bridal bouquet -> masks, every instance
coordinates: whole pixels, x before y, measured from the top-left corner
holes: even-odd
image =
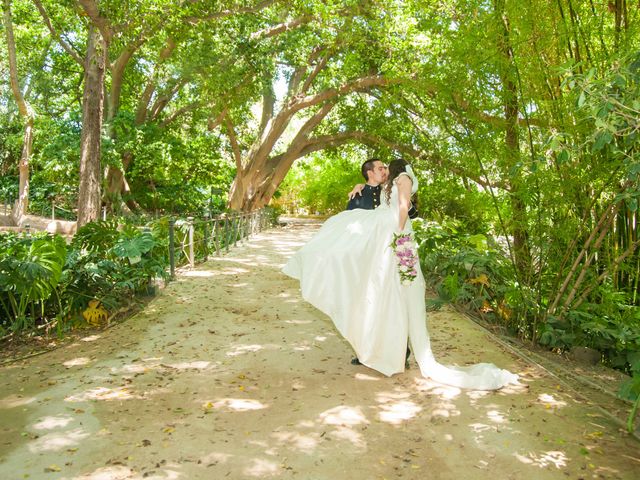
[[[395,233],[390,246],[393,249],[402,285],[409,285],[416,278],[418,265],[417,248],[412,233]]]

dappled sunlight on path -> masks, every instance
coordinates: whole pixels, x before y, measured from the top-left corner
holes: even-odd
[[[228,254],[181,273],[142,313],[110,329],[84,338],[54,352],[2,368],[0,386],[0,478],[129,479],[257,479],[268,478],[359,479],[406,478],[477,479],[634,478],[640,466],[640,449],[587,405],[582,405],[541,371],[511,356],[468,320],[445,310],[429,315],[429,326],[436,356],[451,364],[490,361],[522,375],[522,384],[493,392],[467,391],[441,385],[421,377],[415,363],[405,373],[388,378],[362,366],[351,366],[351,348],[336,332],[330,320],[301,299],[297,283],[279,272],[286,260],[314,231],[310,226],[262,232]]]

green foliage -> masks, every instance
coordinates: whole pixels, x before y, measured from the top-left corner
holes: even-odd
[[[3,183],[7,180],[3,179],[5,172],[13,170],[19,161],[22,142],[22,137],[21,126],[17,119],[4,115],[0,115],[0,188],[4,187]]]
[[[523,295],[514,285],[512,268],[503,251],[487,236],[480,234],[470,235],[462,233],[457,230],[459,222],[450,221],[443,225],[434,222],[414,221],[422,268],[428,285],[435,290],[442,299],[450,302],[463,304],[469,308],[482,313],[494,321],[502,321],[515,331],[522,328],[517,319],[522,315],[520,303]]]
[[[0,319],[0,328],[16,331],[28,329],[56,318],[59,329],[64,329],[87,305],[90,300],[97,299],[110,311],[134,295],[146,294],[151,282],[157,278],[167,279],[166,240],[159,241],[151,231],[143,230],[130,225],[118,225],[115,221],[89,223],[78,231],[69,247],[61,236],[47,235],[21,236],[10,234],[2,235],[2,246],[0,250],[0,304],[3,309]]]
[[[640,307],[630,306],[629,301],[622,292],[617,291],[610,285],[603,285],[599,292],[602,302],[585,304],[579,310],[570,310],[565,317],[549,316],[546,322],[539,327],[540,343],[550,347],[564,350],[576,346],[583,346],[595,349],[603,353],[605,363],[617,368],[629,372],[631,368],[631,360],[636,352],[640,351]]]
[[[631,400],[633,405],[628,417],[627,424],[627,429],[630,433],[634,431],[634,424],[637,412],[640,405],[640,352],[636,350],[630,357],[629,361],[630,361],[632,377],[621,385],[619,392],[619,396],[624,399]]]
[[[35,321],[36,308],[40,308],[40,316],[44,311],[44,303],[54,292],[61,278],[65,262],[66,250],[66,245],[63,239],[58,236],[40,235],[28,238],[12,235],[3,235],[5,243],[0,251],[0,301],[9,320],[9,328],[15,331],[33,326]],[[31,316],[27,315],[29,309]]]
[[[494,213],[492,204],[488,201],[486,193],[474,187],[469,186],[465,187],[458,179],[443,172],[433,172],[432,176],[424,179],[418,192],[418,202],[419,210],[422,217],[439,221],[455,220],[458,230],[473,233],[487,233],[495,222]]]
[[[233,180],[234,170],[228,159],[220,156],[220,139],[198,128],[163,129],[153,124],[138,126],[130,113],[122,109],[113,122],[116,139],[105,143],[105,156],[109,164],[122,168],[121,159],[126,155],[134,156],[135,162],[128,172],[131,192],[125,200],[136,202],[145,211],[180,213],[184,214],[203,213],[212,205],[214,212],[219,212],[224,204],[224,197],[210,195],[211,190],[226,192]]]
[[[93,222],[86,225],[78,231],[72,242],[74,252],[68,259],[70,273],[65,279],[64,289],[74,294],[75,308],[83,307],[90,298],[97,298],[109,308],[113,308],[125,298],[145,292],[150,282],[155,278],[167,278],[166,270],[167,260],[162,247],[165,242],[157,239],[152,232],[140,229],[131,225],[118,225],[114,220],[101,222]]]
[[[16,200],[18,193],[18,178],[14,176],[0,176],[0,203],[8,202],[10,198],[11,199]]]
[[[307,161],[297,163],[294,168],[290,170],[277,195],[274,204],[286,211],[297,213],[301,211],[305,211],[312,214],[318,212],[323,214],[334,213],[344,210],[348,202],[347,194],[355,184],[365,182],[359,170],[362,164],[366,159],[361,152],[354,149],[345,151],[315,155]]]

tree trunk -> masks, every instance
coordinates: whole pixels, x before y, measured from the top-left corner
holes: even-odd
[[[518,117],[519,111],[518,95],[516,80],[517,76],[516,67],[513,56],[513,50],[510,44],[510,28],[504,5],[504,0],[494,0],[496,20],[500,29],[497,43],[504,62],[500,72],[503,94],[503,103],[506,123],[505,144],[509,171],[518,164],[520,158]],[[525,204],[521,197],[522,186],[521,185],[522,179],[518,171],[509,172],[510,182],[510,199],[512,214],[511,229],[513,237],[514,253],[517,270],[524,280],[530,272],[531,261],[528,243],[528,223]]]
[[[229,192],[229,207],[234,210],[250,211],[265,206],[269,201],[294,161],[302,156],[306,146],[310,144],[309,136],[328,114],[339,98],[351,93],[367,91],[372,88],[386,86],[395,82],[381,75],[364,76],[350,81],[336,88],[328,88],[314,94],[309,94],[313,80],[327,62],[323,62],[316,66],[308,65],[312,72],[300,89],[303,77],[302,73],[296,72],[289,83],[287,96],[288,100],[275,116],[271,116],[272,101],[269,89],[265,90],[263,110],[269,110],[261,123],[262,130],[257,137],[256,141],[250,148],[243,161],[237,148],[233,148],[236,159],[237,173]],[[305,122],[289,145],[286,152],[280,155],[272,155],[273,150],[296,114],[301,111],[306,111],[311,108],[317,108],[316,112],[310,117]],[[227,131],[232,144],[235,144],[233,129],[227,124]]]
[[[254,185],[258,185],[264,181],[264,177],[259,175],[259,171],[246,169],[245,171],[238,171],[230,188],[229,203],[229,209],[241,211],[250,211],[256,208],[260,208],[267,203],[257,204]]]
[[[30,166],[30,160],[32,151],[34,118],[33,115],[29,115],[26,120],[21,157],[19,165],[19,196],[13,214],[15,220],[19,223],[20,218],[26,214],[28,210],[29,198]]]
[[[107,46],[106,41],[100,32],[94,25],[90,23],[87,45],[87,51],[84,68],[83,119],[81,142],[80,173],[80,180],[78,206],[78,228],[99,218],[101,203],[101,178],[100,155],[104,97],[104,86]]]
[[[10,83],[14,98],[18,106],[18,110],[25,123],[21,156],[19,164],[19,187],[18,198],[13,213],[14,220],[19,223],[21,218],[27,213],[29,198],[29,167],[32,150],[33,136],[34,115],[30,106],[26,101],[20,89],[17,68],[17,59],[11,11],[11,4],[10,0],[3,0],[3,14],[9,60],[10,79]]]

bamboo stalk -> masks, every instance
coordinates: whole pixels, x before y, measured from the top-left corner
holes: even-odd
[[[560,288],[551,306],[548,310],[548,314],[553,314],[555,311],[570,282],[574,275],[582,259],[586,254],[588,248],[598,232],[608,220],[609,221],[612,213],[617,211],[618,206],[612,204],[602,214],[596,226],[592,231],[590,235],[587,239],[580,253],[574,261],[570,270]],[[610,210],[612,206],[614,209]]]
[[[594,289],[596,285],[600,284],[606,277],[609,273],[609,268],[608,268],[598,276],[594,283],[585,289],[576,302],[573,306],[573,309],[575,309],[583,303],[588,295]],[[640,240],[637,240],[621,255],[613,262],[612,268],[616,267],[625,260],[628,256],[632,254],[640,244]]]
[[[562,314],[566,313],[568,307],[575,296],[579,287],[583,282],[589,267],[591,263],[597,254],[600,247],[605,237],[610,230],[612,226],[611,222],[606,222],[603,226],[600,234],[593,246],[593,251],[587,258],[582,266],[581,270],[569,294],[563,303]],[[617,207],[613,210],[617,212]]]

